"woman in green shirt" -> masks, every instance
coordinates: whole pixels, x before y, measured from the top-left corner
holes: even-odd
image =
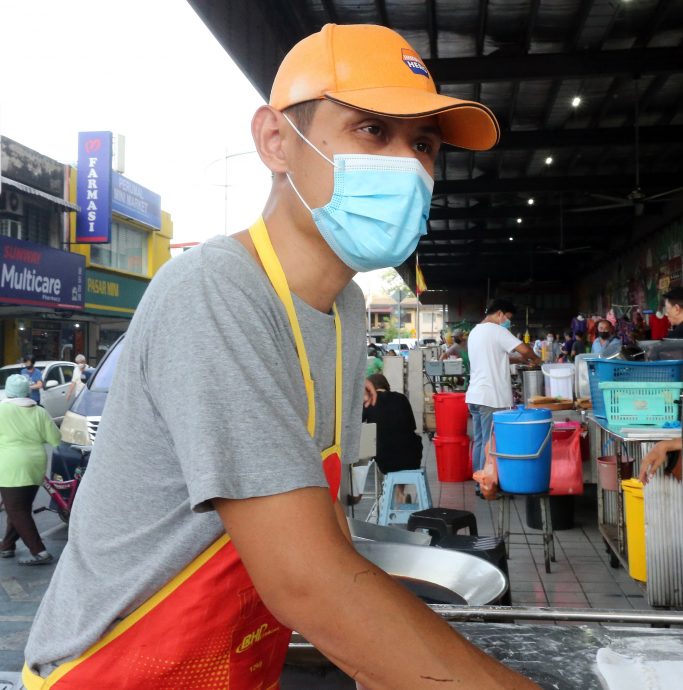
[[[6,511],[7,521],[5,536],[0,545],[0,558],[12,558],[15,554],[16,541],[21,538],[30,551],[30,557],[18,561],[22,565],[35,565],[49,563],[54,559],[46,550],[38,532],[32,513],[32,505],[46,470],[47,460],[44,444],[48,443],[56,448],[60,441],[60,432],[46,411],[29,397],[29,380],[17,373],[7,378],[5,389],[7,398],[0,403],[0,495]]]

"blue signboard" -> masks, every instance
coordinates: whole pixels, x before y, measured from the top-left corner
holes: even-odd
[[[79,136],[77,186],[77,203],[81,210],[77,213],[76,243],[107,243],[111,242],[112,178],[112,132],[80,132]]]
[[[84,309],[84,292],[85,256],[55,249],[42,245],[0,236],[0,303],[7,303],[77,310]]]
[[[112,208],[115,212],[158,230],[161,228],[161,196],[114,171],[112,183]]]

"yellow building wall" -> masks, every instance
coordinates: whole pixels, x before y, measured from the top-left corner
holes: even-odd
[[[147,255],[148,259],[147,276],[142,275],[104,266],[96,265],[98,269],[120,274],[151,279],[166,261],[171,259],[170,247],[173,237],[173,224],[170,214],[162,210],[161,215],[161,229],[157,231],[148,228],[129,219],[124,219],[126,223],[134,226],[147,233],[148,237],[148,248]],[[69,213],[69,229],[70,251],[84,256],[86,261],[86,267],[91,267],[91,246],[87,244],[76,244],[76,213]],[[76,203],[76,191],[77,169],[72,167],[70,171],[70,199],[72,203]]]

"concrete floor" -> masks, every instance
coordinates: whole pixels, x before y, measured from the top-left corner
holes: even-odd
[[[513,605],[548,606],[579,608],[649,609],[643,586],[631,578],[623,568],[613,569],[597,526],[597,510],[594,485],[588,485],[584,495],[575,497],[574,525],[572,529],[554,531],[556,560],[551,565],[551,573],[545,572],[541,531],[528,527],[526,523],[526,497],[518,496],[511,502],[510,519],[510,556],[508,564]],[[479,536],[493,536],[501,501],[487,501],[476,497],[474,482],[456,483],[441,483],[437,478],[434,448],[427,435],[423,435],[425,453],[423,459],[434,504],[442,507],[463,509],[475,513]],[[374,487],[373,473],[369,472],[365,496],[354,509],[356,518],[365,519],[372,507]]]

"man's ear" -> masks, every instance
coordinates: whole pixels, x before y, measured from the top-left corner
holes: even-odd
[[[264,105],[257,110],[253,117],[251,127],[252,135],[257,152],[264,164],[274,173],[286,173],[288,169],[284,143],[284,118],[280,112],[268,105]]]

